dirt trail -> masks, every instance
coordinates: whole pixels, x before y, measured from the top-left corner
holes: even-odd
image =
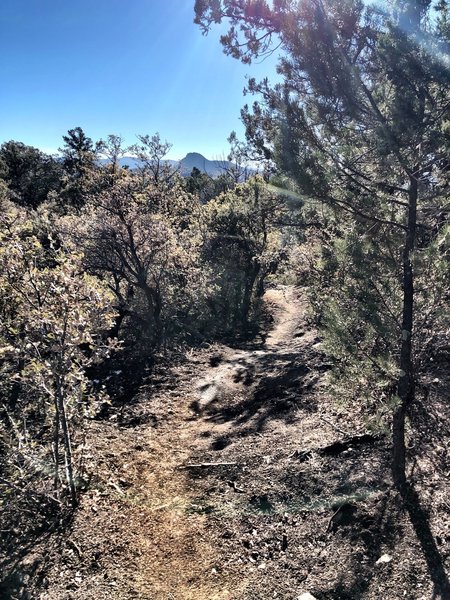
[[[195,385],[198,397],[197,404],[199,413],[210,411],[213,407],[221,402],[227,404],[234,395],[244,395],[248,392],[246,388],[254,383],[256,374],[261,375],[260,371],[269,370],[272,366],[270,357],[274,354],[293,350],[294,333],[304,317],[304,308],[292,288],[278,288],[267,291],[264,298],[265,302],[270,308],[274,323],[261,348],[250,350],[234,350],[223,346],[217,348],[216,355],[211,358],[214,365],[214,358],[219,365],[210,368],[206,371]],[[268,364],[261,368],[266,359]],[[212,427],[218,426],[213,423]]]
[[[226,439],[232,437],[239,411],[267,371],[281,368],[283,352],[290,355],[301,344],[293,337],[302,318],[303,307],[294,290],[287,287],[267,291],[265,298],[274,320],[272,330],[258,349],[238,350],[218,345],[206,350],[193,352],[189,360],[173,371],[176,384],[143,390],[138,407],[140,426],[118,429],[115,424],[93,423],[88,448],[92,447],[92,468],[98,473],[92,490],[85,495],[71,532],[71,542],[62,545],[63,567],[59,567],[58,577],[51,572],[46,600],[67,599],[139,598],[147,600],[217,600],[239,598],[248,585],[248,575],[239,568],[223,569],[219,562],[220,550],[211,536],[209,515],[201,509],[210,491],[203,489],[203,477],[209,468],[185,466],[192,463],[237,462],[226,458]],[[230,418],[217,418],[222,409],[231,411]],[[251,420],[257,421],[260,415],[258,410],[252,411]],[[211,450],[211,440],[216,440],[216,446]],[[218,464],[217,470],[228,469]]]
[[[193,462],[198,464],[227,462],[210,450],[210,439],[225,439],[231,432],[234,422],[210,418],[222,405],[228,407],[234,403],[239,404],[249,393],[261,368],[261,361],[282,346],[289,348],[301,318],[301,306],[295,292],[290,288],[271,290],[266,293],[265,301],[270,304],[274,325],[263,347],[255,350],[234,350],[224,346],[217,346],[209,357],[209,363],[180,374],[178,386],[174,392],[170,404],[175,411],[169,421],[160,428],[146,429],[144,441],[152,457],[152,468],[142,475],[140,502],[147,510],[147,525],[140,537],[142,555],[139,563],[141,591],[151,598],[171,598],[205,600],[237,598],[248,584],[242,573],[230,571],[222,574],[218,562],[218,550],[208,539],[208,532],[205,526],[208,518],[201,510],[202,497],[198,497],[199,490],[190,477],[191,472],[205,469],[185,466]],[[197,366],[197,359],[194,355],[193,362]]]

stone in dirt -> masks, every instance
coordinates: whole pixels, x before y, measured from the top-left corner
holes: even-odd
[[[388,554],[384,554],[377,560],[375,564],[378,565],[385,563],[388,563],[392,561],[392,556],[391,556]]]
[[[308,592],[307,592],[300,595],[297,600],[316,600],[318,599]]]

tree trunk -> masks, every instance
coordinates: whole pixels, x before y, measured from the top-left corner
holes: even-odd
[[[73,467],[73,463],[70,434],[65,407],[64,396],[61,383],[57,383],[57,399],[64,441],[65,459],[66,474],[67,482],[69,487],[72,505],[74,508],[77,506],[78,502],[74,478]]]
[[[147,302],[147,308],[149,317],[148,324],[148,335],[152,345],[157,347],[161,344],[162,338],[162,322],[161,318],[162,310],[162,301],[161,294],[158,288],[150,286],[146,281],[142,280],[140,282],[140,287],[144,292]]]
[[[127,309],[122,306],[117,307],[117,314],[114,320],[114,324],[107,334],[107,337],[113,338],[118,338],[120,330],[122,323],[125,318],[129,313],[128,309]]]
[[[418,185],[417,178],[412,175],[410,177],[408,219],[403,252],[403,295],[402,334],[400,353],[400,373],[397,385],[397,392],[399,399],[399,405],[394,412],[392,438],[393,443],[392,472],[395,485],[400,489],[405,487],[406,479],[406,456],[405,433],[405,421],[407,408],[414,396],[415,389],[413,364],[412,337],[414,321],[414,276],[412,260],[412,255],[415,246],[417,211]]]
[[[59,429],[60,425],[60,419],[58,403],[55,397],[55,409],[54,432],[53,454],[54,456],[54,490],[58,496],[59,482],[59,437],[60,433]]]
[[[246,276],[244,288],[244,292],[241,307],[241,320],[243,325],[246,325],[248,321],[248,316],[250,311],[253,292],[254,287],[260,268],[261,267],[257,264],[253,266],[251,273],[246,274]]]

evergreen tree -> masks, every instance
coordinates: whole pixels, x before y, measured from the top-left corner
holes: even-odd
[[[295,180],[301,193],[328,205],[337,213],[340,236],[333,249],[335,283],[344,278],[332,308],[328,307],[334,318],[327,320],[348,357],[363,352],[380,378],[395,379],[391,394],[393,402],[393,477],[399,488],[405,485],[405,418],[415,393],[415,348],[418,330],[417,305],[424,296],[416,284],[423,272],[424,251],[437,244],[449,248],[446,240],[449,131],[449,25],[446,1],[441,1],[435,8],[429,0],[396,2],[388,12],[356,0],[275,0],[270,3],[263,0],[196,0],[196,21],[206,33],[212,24],[227,19],[232,27],[221,39],[227,53],[247,63],[279,46],[285,51],[277,69],[284,80],[277,85],[251,80],[248,88],[263,98],[242,113],[248,137],[264,157],[274,157],[279,166]],[[444,260],[435,253],[431,266]],[[353,329],[356,319],[364,330]],[[376,340],[369,349],[368,338]],[[443,267],[443,281],[449,283]]]
[[[79,208],[84,204],[89,188],[89,181],[90,175],[95,167],[96,153],[96,149],[91,139],[84,132],[81,127],[77,127],[68,131],[67,135],[63,136],[64,146],[58,150],[61,152],[63,165],[68,177],[68,181],[64,190],[64,196],[74,207]]]
[[[39,149],[14,141],[8,141],[0,146],[0,177],[8,186],[11,199],[16,203],[26,207],[35,208],[47,199],[48,195],[51,191],[59,191],[61,187],[62,170],[60,164],[52,157],[43,153]]]
[[[67,135],[63,135],[64,146],[60,149],[63,159],[63,163],[66,170],[72,175],[81,179],[86,169],[92,168],[95,159],[94,150],[94,146],[91,138],[86,135],[81,127],[76,127],[68,131]]]
[[[185,178],[185,186],[187,191],[197,197],[201,203],[205,203],[212,199],[219,193],[216,189],[216,181],[206,173],[200,171],[197,167],[194,166],[189,176]]]

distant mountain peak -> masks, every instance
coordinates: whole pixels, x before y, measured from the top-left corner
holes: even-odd
[[[183,161],[189,159],[196,159],[207,160],[203,155],[197,152],[191,152],[187,153],[184,159],[182,159]]]
[[[202,171],[213,177],[217,176],[224,172],[228,165],[228,161],[216,160],[208,160],[201,154],[197,152],[189,152],[180,162],[181,170],[184,175],[189,175],[194,167]]]

